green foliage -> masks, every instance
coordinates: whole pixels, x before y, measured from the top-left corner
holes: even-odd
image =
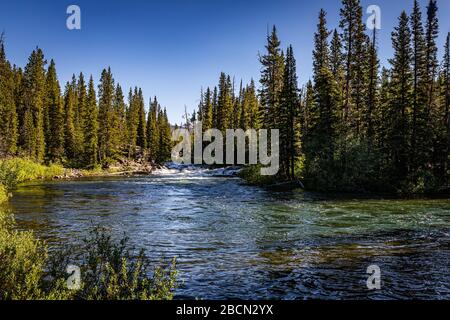
[[[6,188],[0,181],[0,205],[8,200],[9,196]]]
[[[168,300],[173,298],[173,291],[177,284],[176,278],[177,274],[175,260],[166,266],[162,264],[152,267],[152,263],[142,250],[135,254],[135,249],[128,247],[127,238],[116,244],[106,232],[98,228],[92,231],[92,236],[84,241],[80,247],[73,247],[68,250],[53,250],[49,251],[45,243],[37,239],[32,232],[15,231],[15,222],[13,216],[0,208],[0,300],[64,300],[68,299],[85,300]],[[68,275],[66,271],[67,265],[76,263],[80,265],[81,273],[81,288],[77,290],[69,290],[66,285]]]
[[[18,122],[16,105],[14,97],[14,91],[15,87],[14,78],[14,73],[9,62],[6,57],[3,40],[3,33],[0,36],[0,134],[0,156],[15,154],[17,152],[18,132]]]
[[[252,166],[247,166],[239,173],[239,177],[245,180],[247,184],[258,186],[265,186],[274,184],[278,182],[278,177],[274,176],[265,176],[261,175],[261,166],[259,165],[250,165]]]
[[[65,170],[62,166],[54,164],[49,166],[45,166],[29,160],[18,158],[13,158],[15,159],[0,160],[0,182],[9,190],[17,186],[17,184],[27,181],[38,179],[51,179],[57,176],[63,175]]]
[[[33,51],[25,68],[22,81],[20,103],[18,107],[19,113],[19,124],[21,135],[20,143],[22,151],[26,156],[40,163],[44,160],[45,150],[44,117],[45,112],[44,107],[45,87],[45,72],[44,68],[45,64],[44,55],[41,49],[38,48]]]
[[[50,277],[57,279],[65,274],[64,266],[73,261],[82,261],[81,270],[81,289],[73,293],[73,298],[84,300],[167,300],[173,298],[173,290],[177,284],[176,279],[177,273],[175,259],[165,267],[161,265],[153,267],[151,261],[145,254],[143,250],[137,251],[128,245],[127,237],[117,243],[113,241],[111,235],[100,228],[95,228],[89,238],[85,239],[79,247],[73,247],[66,251],[54,256],[50,259],[49,270]]]

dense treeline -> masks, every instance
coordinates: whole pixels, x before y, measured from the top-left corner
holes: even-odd
[[[450,33],[447,32],[442,64],[438,60],[438,49],[436,43],[439,32],[436,0],[430,0],[424,17],[417,1],[415,1],[410,15],[402,11],[392,37],[393,57],[389,61],[390,67],[381,68],[377,50],[377,29],[368,30],[363,20],[363,10],[359,0],[342,0],[339,28],[330,30],[327,24],[327,13],[321,9],[314,39],[313,66],[313,77],[302,89],[297,88],[296,64],[292,47],[282,50],[275,26],[267,39],[266,53],[259,58],[262,65],[259,93],[253,82],[236,95],[230,76],[221,75],[218,89],[207,89],[201,100],[198,117],[210,126],[220,129],[231,128],[280,129],[280,179],[304,178],[308,188],[332,191],[434,192],[449,190],[450,160],[449,152],[450,136],[449,50],[450,44]]]
[[[166,110],[162,109],[156,98],[151,102],[147,118],[142,90],[137,88],[130,89],[127,104],[120,84],[116,84],[110,69],[103,70],[96,93],[93,76],[86,80],[81,72],[77,78],[75,74],[62,90],[58,80],[55,63],[52,59],[48,66],[41,49],[37,48],[32,53],[24,70],[10,64],[6,57],[3,36],[0,43],[0,157],[17,156],[25,157],[40,163],[59,163],[72,167],[85,167],[90,168],[100,165],[106,167],[117,160],[124,159],[142,159],[160,162],[170,159],[171,145],[171,132]]]

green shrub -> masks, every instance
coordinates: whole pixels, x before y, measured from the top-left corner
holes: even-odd
[[[47,252],[43,243],[36,239],[31,232],[21,232],[13,230],[14,222],[12,215],[0,210],[0,300],[9,300],[42,299],[43,295],[40,284],[47,256]]]
[[[82,245],[65,250],[53,250],[49,252],[45,243],[35,238],[32,232],[15,231],[15,223],[12,215],[0,209],[0,300],[42,300],[46,299],[57,300],[75,299],[80,300],[165,300],[172,299],[176,281],[175,260],[167,266],[158,266],[151,268],[151,263],[142,250],[135,256],[134,249],[129,247],[127,238],[116,244],[109,235],[99,228],[95,229],[90,237],[84,241]],[[80,265],[82,287],[78,290],[69,290],[66,284],[68,276],[65,268],[70,264]]]
[[[249,185],[262,186],[269,185],[277,183],[277,176],[265,176],[261,175],[261,168],[263,168],[259,165],[250,165],[252,166],[247,166],[239,173],[239,177],[246,181],[246,183],[251,184]]]
[[[157,266],[152,268],[152,264],[149,258],[145,255],[144,250],[136,251],[133,247],[129,246],[127,237],[117,243],[113,241],[111,235],[100,228],[95,228],[91,233],[90,237],[84,240],[80,246],[75,246],[52,257],[49,269],[50,276],[55,279],[61,278],[65,273],[64,266],[80,260],[81,281],[82,285],[79,291],[74,292],[73,298],[79,300],[169,300],[173,298],[173,290],[176,286],[176,278],[177,274],[175,260],[166,266]]]
[[[56,176],[59,176],[64,174],[65,169],[61,166],[53,164],[49,166],[45,166],[34,162],[33,161],[20,158],[13,158],[15,159],[0,160],[0,181],[7,189],[11,189],[17,186],[17,184],[27,181],[38,179],[50,179]]]
[[[8,193],[6,189],[2,183],[0,181],[0,205],[8,200]]]

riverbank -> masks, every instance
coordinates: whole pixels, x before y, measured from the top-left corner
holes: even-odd
[[[21,183],[36,180],[53,180],[70,179],[86,177],[101,177],[121,175],[144,174],[150,174],[153,170],[162,168],[155,164],[130,161],[126,160],[121,161],[114,165],[106,169],[101,168],[87,169],[81,169],[65,168],[61,165],[53,164],[47,166],[33,162],[33,161],[21,158],[12,158],[0,160],[0,203],[7,201],[10,191]]]

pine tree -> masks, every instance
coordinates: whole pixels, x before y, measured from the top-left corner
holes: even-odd
[[[447,35],[444,51],[442,77],[443,80],[442,85],[442,105],[444,124],[444,136],[443,143],[444,147],[443,160],[442,159],[443,165],[442,180],[446,183],[448,183],[450,175],[450,31]]]
[[[426,31],[426,35],[425,39],[426,43],[426,61],[428,93],[428,112],[430,112],[434,106],[435,98],[435,82],[439,64],[438,63],[437,53],[438,51],[437,47],[436,42],[439,32],[438,19],[437,15],[438,9],[436,0],[430,0],[427,8]]]
[[[301,129],[300,131],[302,135],[302,142],[309,141],[310,139],[310,135],[309,137],[310,129],[313,122],[314,124],[316,119],[312,118],[314,114],[312,112],[314,108],[314,91],[313,84],[311,80],[309,80],[306,85],[306,87],[303,91],[304,93],[303,102],[301,103],[300,116]]]
[[[108,161],[116,155],[113,149],[113,125],[114,109],[113,105],[115,92],[114,80],[110,68],[108,70],[104,69],[101,76],[100,81],[98,94],[99,96],[99,113],[98,117],[99,121],[99,131],[98,135],[99,143],[99,161],[104,163],[105,167],[108,165]]]
[[[55,64],[53,60],[51,60],[46,77],[46,89],[45,106],[47,118],[46,125],[46,137],[47,155],[48,161],[61,163],[64,157],[64,109],[61,97],[61,91],[56,72]]]
[[[214,87],[212,103],[213,105],[213,126],[214,128],[218,128],[219,126],[219,120],[218,122],[219,113],[218,108],[219,110],[218,103],[218,91],[217,87]]]
[[[367,110],[363,114],[363,123],[364,127],[363,130],[366,136],[367,143],[369,156],[372,151],[374,140],[375,130],[374,121],[376,109],[378,102],[379,73],[379,62],[377,48],[377,29],[373,28],[372,38],[367,45],[368,50],[367,55],[368,53],[367,78],[368,82],[367,91],[367,96],[366,100]]]
[[[138,120],[137,93],[137,89],[136,87],[134,93],[132,88],[130,88],[128,99],[128,107],[126,112],[127,128],[127,142],[128,158],[133,158],[136,154],[137,132],[139,118]]]
[[[362,21],[362,8],[360,4],[360,0],[342,0],[340,27],[344,30],[342,36],[345,59],[345,75],[344,110],[344,120],[349,130],[349,134],[354,137],[359,138],[361,131],[361,117],[365,110],[364,102],[366,78],[365,61],[367,61],[367,54],[365,45],[367,37],[365,34],[365,25]]]
[[[334,171],[334,163],[336,119],[336,111],[339,101],[339,92],[333,75],[330,68],[329,48],[327,39],[330,34],[326,26],[326,14],[322,9],[319,15],[318,31],[315,34],[315,45],[313,54],[314,58],[314,103],[310,111],[310,119],[308,135],[305,144],[306,170],[309,177],[313,177],[311,184],[321,188],[329,188],[333,189],[335,184],[333,175]]]
[[[127,143],[128,137],[127,139],[126,106],[124,100],[124,95],[120,84],[117,84],[114,97],[113,103],[112,122],[113,122],[112,129],[112,143],[115,154],[119,154]]]
[[[94,167],[98,162],[98,113],[96,95],[93,78],[91,75],[89,83],[87,98],[85,125],[85,143],[84,147],[85,153],[85,162],[88,167]]]
[[[68,160],[71,161],[78,155],[76,131],[75,126],[75,120],[76,98],[76,91],[72,83],[67,82],[65,89],[64,98],[64,116],[65,122],[64,126],[65,150],[65,154]]]
[[[296,156],[298,155],[299,139],[299,133],[297,129],[297,119],[299,107],[299,93],[297,81],[296,64],[292,46],[289,46],[286,52],[286,65],[284,69],[284,81],[280,109],[280,136],[281,144],[280,148],[281,152],[280,158],[282,167],[285,176],[291,179],[295,179],[295,168]]]
[[[158,122],[159,139],[160,139],[159,143],[158,162],[162,163],[169,160],[171,157],[172,144],[171,137],[171,130],[167,115],[166,109],[163,110],[159,109]]]
[[[262,65],[261,77],[260,82],[261,86],[260,93],[260,102],[263,110],[264,122],[264,129],[279,129],[277,117],[280,105],[283,82],[284,66],[284,59],[283,54],[280,48],[280,42],[277,35],[276,27],[274,26],[271,34],[267,36],[266,54],[260,57],[260,62]]]
[[[392,35],[392,45],[394,49],[394,58],[390,60],[392,67],[391,94],[391,99],[389,109],[388,119],[390,123],[387,135],[387,144],[389,148],[392,174],[391,177],[398,181],[403,181],[406,177],[408,173],[408,157],[410,149],[409,140],[409,109],[412,104],[412,97],[413,75],[410,65],[412,60],[411,39],[411,32],[409,28],[409,18],[404,10],[399,19],[399,23]]]
[[[249,118],[248,128],[257,130],[261,129],[262,125],[262,121],[261,110],[257,94],[255,83],[252,78],[250,83],[247,87],[245,91],[245,102],[244,102],[247,115]]]
[[[146,120],[145,107],[143,94],[141,89],[139,88],[137,99],[138,99],[138,117],[137,138],[137,146],[141,147],[143,150],[147,148],[147,137]]]
[[[38,162],[44,161],[45,149],[44,116],[45,111],[43,106],[45,94],[45,72],[44,68],[46,63],[42,50],[38,48],[32,52],[24,72],[21,89],[22,93],[21,102],[22,104],[19,109],[22,113],[20,117],[22,121],[20,124],[21,139],[20,140],[21,147],[25,154],[32,159]]]
[[[13,155],[17,153],[18,131],[18,119],[15,98],[14,100],[15,88],[14,73],[9,62],[6,58],[3,36],[3,33],[0,37],[0,134],[0,156]]]
[[[422,21],[422,14],[417,0],[415,0],[414,5],[413,12],[410,19],[411,25],[412,58],[413,76],[413,96],[411,132],[411,153],[410,158],[413,172],[417,172],[421,168],[423,168],[431,156],[431,134],[428,107],[427,72],[427,53],[423,26]]]
[[[203,124],[203,130],[205,131],[213,128],[213,103],[211,89],[208,87],[204,96],[203,107],[204,108],[202,114],[203,114],[202,118]]]
[[[344,65],[344,56],[342,52],[342,45],[341,38],[336,28],[333,33],[332,39],[330,45],[330,67],[332,72],[335,76],[335,80],[339,89],[339,96],[340,104],[344,105],[345,82]]]
[[[221,130],[225,134],[226,130],[231,128],[232,126],[233,101],[232,96],[232,89],[231,78],[224,73],[221,73],[219,83],[218,101],[217,110],[217,129]]]
[[[159,104],[156,97],[154,97],[154,101],[150,101],[150,107],[148,115],[147,128],[147,140],[149,145],[150,153],[150,159],[156,161],[158,157],[160,141],[159,134],[158,125],[157,125],[159,109],[160,109]]]

